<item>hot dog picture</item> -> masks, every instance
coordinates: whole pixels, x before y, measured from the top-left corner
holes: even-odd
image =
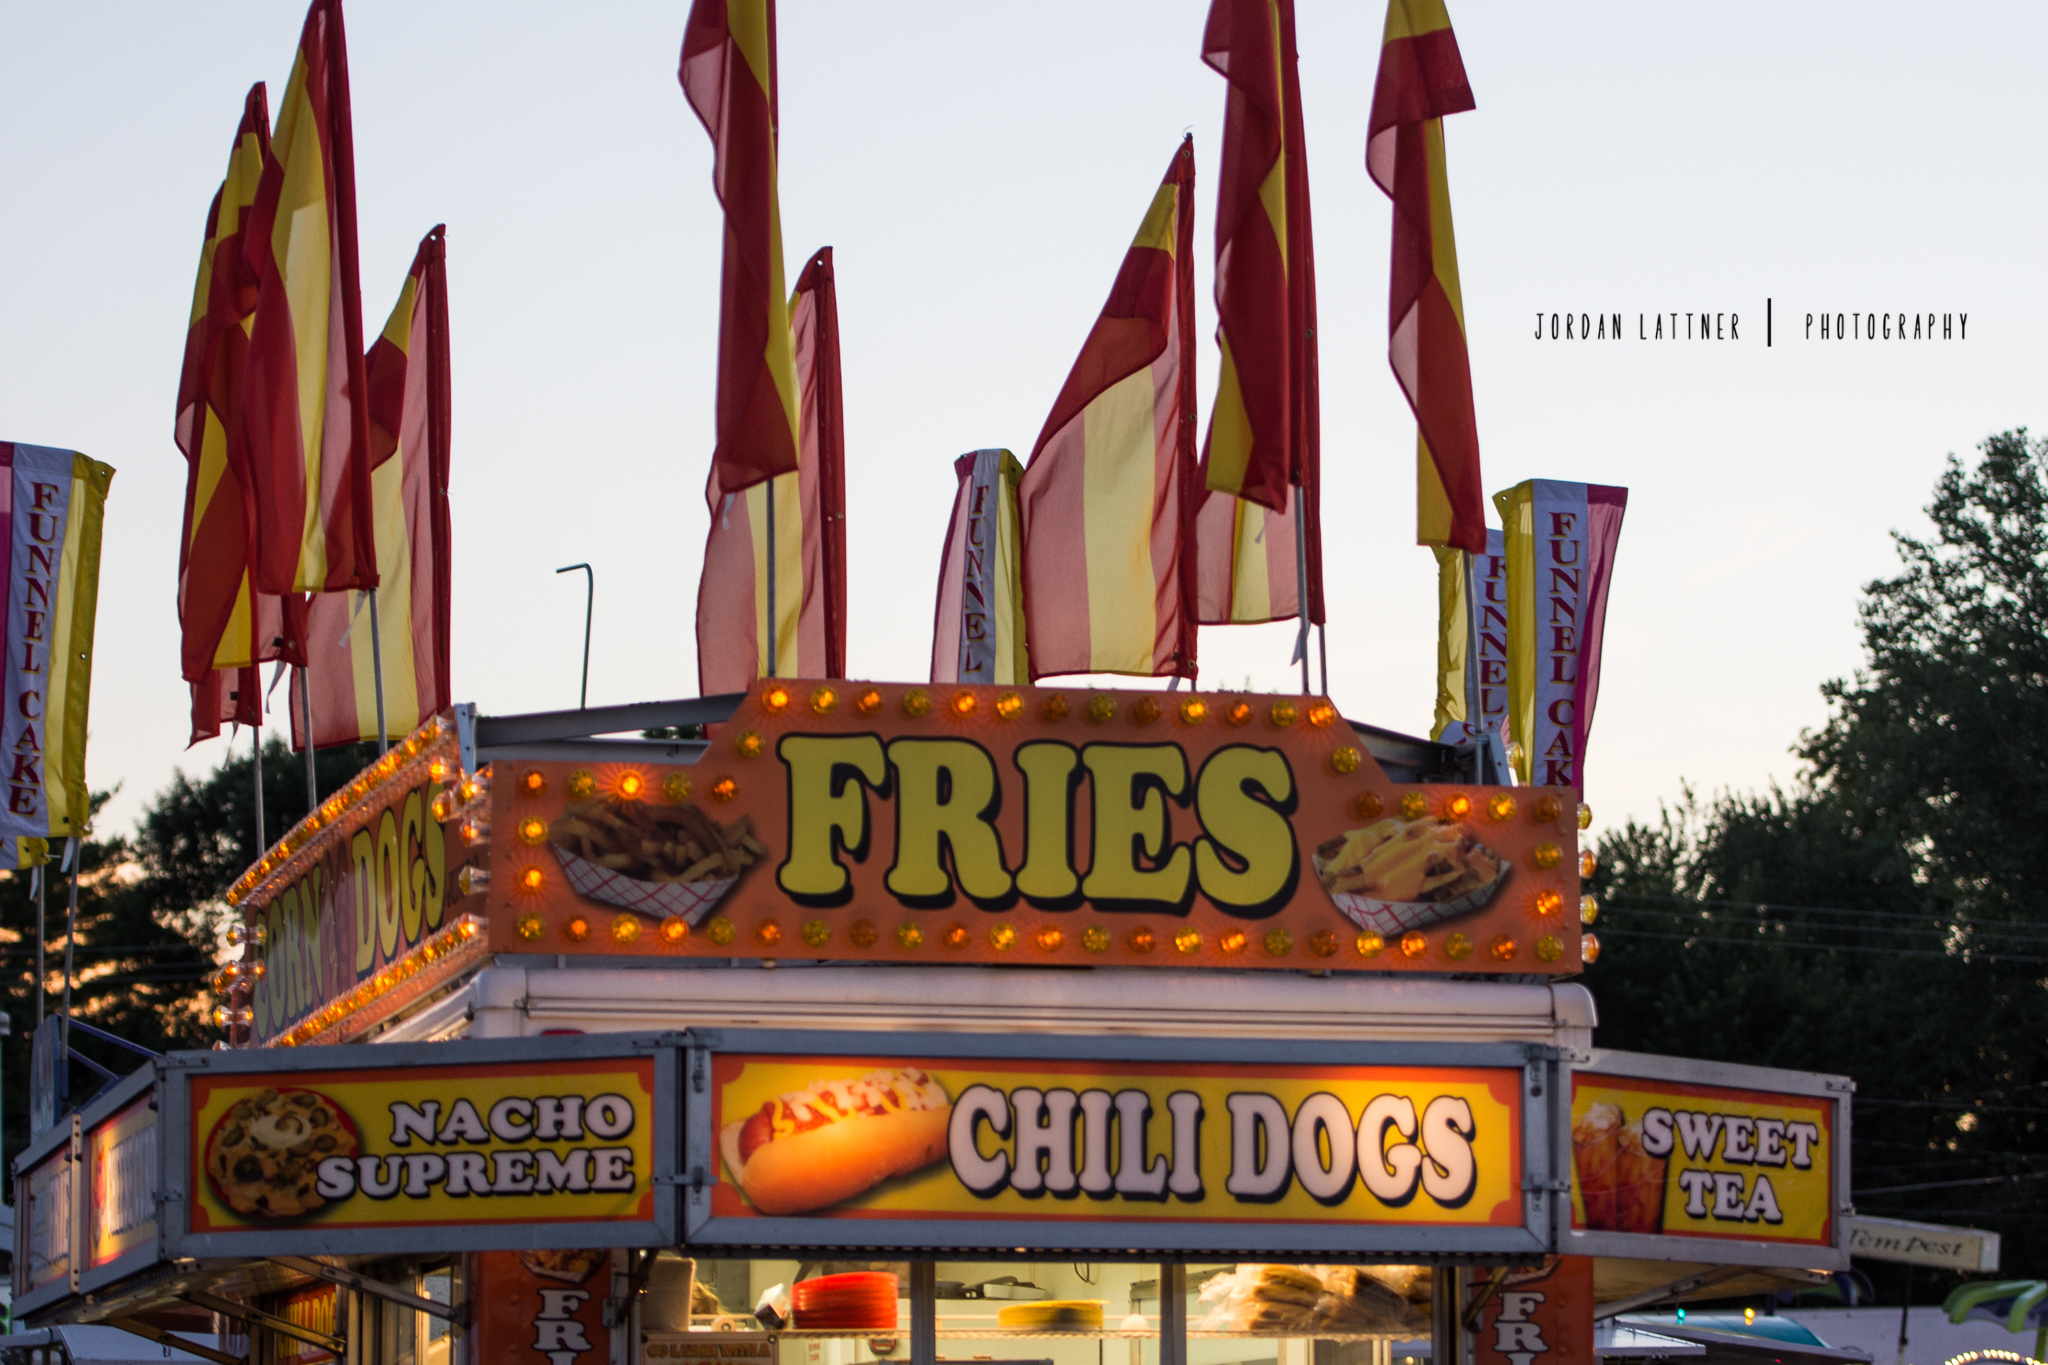
[[[819,1080],[768,1102],[750,1116],[727,1124],[720,1130],[720,1155],[736,1184],[761,1213],[777,1217],[829,1207],[863,1193],[884,1180],[916,1171],[945,1157],[952,1102],[943,1086],[920,1068],[877,1070],[853,1079]]]

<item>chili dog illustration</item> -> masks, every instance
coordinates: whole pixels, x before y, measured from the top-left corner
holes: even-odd
[[[787,1215],[829,1207],[859,1195],[886,1179],[918,1170],[945,1157],[952,1102],[943,1086],[920,1068],[877,1070],[853,1079],[820,1080],[770,1101],[748,1117],[725,1125],[720,1132],[720,1153],[735,1182],[763,1215]]]

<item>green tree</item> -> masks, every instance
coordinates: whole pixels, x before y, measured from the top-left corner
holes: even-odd
[[[1698,799],[1689,789],[1654,827],[1632,823],[1601,838],[1594,886],[1608,906],[1598,927],[1612,948],[1585,976],[1601,1004],[1601,1045],[1845,1073],[1858,1080],[1853,1155],[1858,1208],[1866,1212],[1990,1227],[2004,1234],[2006,1274],[2048,1273],[2048,1062],[2041,1045],[2048,1026],[2048,758],[2048,445],[2017,431],[1991,437],[1974,466],[1951,458],[1928,508],[1932,537],[1895,536],[1904,571],[1867,586],[1861,610],[1866,664],[1853,678],[1824,685],[1830,719],[1796,746],[1803,768],[1793,790]],[[1922,1299],[1944,1287],[1923,1275]],[[1902,1272],[1884,1269],[1896,1293]]]
[[[210,1047],[221,1036],[208,1017],[214,1002],[207,981],[223,959],[223,934],[231,916],[222,898],[231,881],[257,859],[252,758],[245,750],[219,767],[177,776],[147,804],[132,837],[89,832],[80,858],[78,936],[74,951],[73,1016],[152,1051]],[[27,872],[0,873],[0,931],[9,985],[7,1003],[14,1038],[5,1053],[5,1141],[10,1155],[27,1141],[29,1039],[37,1018],[35,972],[36,906]],[[303,759],[274,737],[264,747],[265,840],[274,840],[307,812]],[[68,881],[54,865],[46,869],[44,1002],[47,1013],[61,1010]],[[330,794],[375,757],[375,745],[324,750],[315,764],[321,792]],[[74,1034],[73,1047],[121,1076],[141,1063],[134,1053]],[[74,1100],[93,1094],[101,1081],[86,1068],[73,1064],[70,1075]],[[94,797],[96,812],[109,794]]]

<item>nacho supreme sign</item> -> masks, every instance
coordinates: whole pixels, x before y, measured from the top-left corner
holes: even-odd
[[[422,1059],[398,1065],[197,1072],[189,1078],[184,1153],[190,1202],[185,1254],[227,1254],[252,1245],[255,1255],[301,1243],[316,1250],[395,1249],[394,1233],[427,1228],[438,1247],[459,1230],[468,1249],[618,1244],[618,1225],[656,1221],[656,1055],[647,1054],[433,1065]]]
[[[1268,1246],[1368,1249],[1436,1236],[1446,1248],[1518,1249],[1530,1238],[1525,1197],[1525,1108],[1542,1113],[1545,1101],[1523,1099],[1524,1060],[1501,1049],[1472,1065],[1311,1063],[1203,1059],[1193,1043],[1146,1057],[974,1057],[916,1052],[905,1055],[818,1055],[720,1050],[710,1059],[708,1131],[693,1132],[690,1165],[716,1171],[706,1201],[693,1189],[690,1240],[831,1245]]]
[[[1568,791],[1392,783],[1326,699],[1272,696],[769,681],[756,686],[692,766],[497,761],[491,776],[491,943],[494,951],[1133,966],[1290,967],[1517,973],[1576,971],[1580,962],[1575,797]]]

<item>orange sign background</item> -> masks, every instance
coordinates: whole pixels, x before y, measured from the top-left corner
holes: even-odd
[[[757,684],[694,766],[498,761],[491,777],[489,929],[492,951],[1066,965],[1249,967],[1562,974],[1580,970],[1575,791],[1392,783],[1325,699],[1228,694],[773,682]],[[1468,865],[1493,872],[1490,895],[1445,918],[1421,901],[1373,914],[1341,907],[1319,880],[1317,858],[1374,829],[1449,845],[1449,877]],[[763,849],[728,887],[702,872],[687,892],[661,889],[638,860],[640,834],[580,841],[568,821],[605,799],[654,809],[692,806],[736,842],[742,832]],[[680,934],[648,888],[676,903],[708,898]],[[570,874],[589,880],[629,863],[605,894],[579,894]],[[649,849],[677,836],[649,826]],[[590,855],[580,870],[563,857],[564,848]]]

